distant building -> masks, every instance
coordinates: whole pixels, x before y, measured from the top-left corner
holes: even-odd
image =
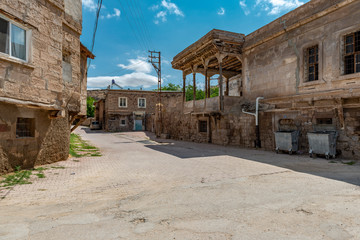
[[[122,90],[109,89],[105,90],[88,90],[88,96],[94,97],[97,101],[95,104],[96,108],[95,113],[95,119],[99,122],[102,129],[113,132],[122,131],[150,131],[154,132],[156,128],[155,116],[157,104],[159,103],[159,94],[154,91],[132,90]],[[176,99],[180,101],[182,97],[182,92],[162,92],[161,97],[162,105],[165,112],[167,108],[168,99]]]
[[[94,58],[93,54],[80,43],[80,37],[82,29],[82,0],[12,0],[0,2],[0,173],[14,170],[16,166],[27,168],[37,165],[68,159],[69,153],[70,123],[73,119],[86,116],[87,58]]]

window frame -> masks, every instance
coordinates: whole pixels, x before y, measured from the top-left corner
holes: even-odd
[[[314,82],[319,80],[319,45],[317,44],[306,48],[305,53],[306,51],[305,59],[304,57],[305,63],[304,62],[305,77],[305,82]],[[310,73],[310,67],[314,67],[313,74]],[[310,52],[313,48],[314,49],[314,53],[311,55],[310,56]],[[310,61],[310,57],[314,57],[313,61],[311,64]],[[310,80],[310,75],[313,75],[314,80]]]
[[[128,98],[126,97],[119,97],[118,100],[118,104],[119,108],[127,108],[128,104]],[[121,99],[125,99],[125,106],[121,106]]]
[[[23,117],[18,117],[16,121],[16,126],[15,133],[16,139],[33,138],[35,137],[35,131],[36,125],[35,118]],[[25,136],[23,135],[21,136],[17,134],[19,133],[23,133],[26,131],[22,130],[20,132],[20,124],[28,124],[29,130],[25,130],[30,133]],[[22,123],[19,121],[20,119],[23,120],[30,121],[28,122]]]
[[[9,24],[9,35],[8,39],[9,43],[9,53],[0,52],[0,56],[3,56],[26,63],[30,62],[29,61],[30,55],[30,43],[32,32],[30,29],[22,25],[7,17],[2,14],[0,14],[0,18],[8,22]],[[14,56],[12,56],[11,38],[12,34],[12,25],[13,25],[25,31],[25,60]]]
[[[358,71],[357,72],[356,68],[358,64],[360,69],[360,62],[360,61],[357,64],[357,57],[360,59],[360,47],[358,51],[357,52],[355,47],[356,45],[356,34],[358,34],[359,36],[358,38],[360,39],[360,34],[360,30],[355,30],[355,31],[348,33],[344,34],[343,37],[343,43],[342,60],[343,68],[342,75],[346,76],[354,74],[359,74],[360,72],[360,70]],[[347,73],[347,69],[346,58],[349,57],[353,57],[353,72],[349,73]],[[347,48],[350,44],[348,43],[347,42],[347,38],[350,36],[354,37],[353,38],[352,43],[351,43],[353,49],[351,53],[347,53]]]
[[[138,98],[138,108],[146,108],[146,98]],[[144,106],[140,106],[140,100],[144,100]]]
[[[323,42],[318,40],[315,40],[304,43],[300,48],[301,53],[300,56],[300,73],[299,75],[300,79],[299,88],[302,90],[307,87],[326,83],[323,79]],[[306,69],[309,67],[308,60],[308,55],[307,53],[308,49],[314,47],[314,46],[318,46],[318,80],[310,81],[308,81],[308,71],[310,70]]]
[[[120,126],[123,126],[121,127],[127,126],[127,123],[126,118],[121,118],[120,121]],[[123,123],[122,125],[122,121],[125,121],[124,125]]]
[[[201,133],[208,133],[208,122],[207,120],[203,120],[199,119],[198,122],[198,132]],[[203,131],[205,128],[203,130],[202,128],[202,124],[203,124],[205,125],[206,123],[206,131]]]

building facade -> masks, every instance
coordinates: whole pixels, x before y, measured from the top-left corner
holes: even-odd
[[[300,152],[307,152],[309,148],[307,134],[320,128],[337,131],[337,154],[346,158],[359,159],[360,153],[359,139],[360,135],[360,2],[353,0],[312,0],[265,26],[246,36],[241,34],[217,30],[212,31],[177,55],[172,62],[173,68],[183,71],[185,85],[186,75],[192,74],[196,86],[196,73],[205,75],[205,86],[209,89],[211,76],[219,75],[220,89],[220,97],[188,102],[171,110],[165,118],[165,131],[174,138],[194,141],[252,147],[259,141],[262,147],[269,150],[275,150],[275,141],[274,132],[284,129],[300,131],[299,146]],[[260,101],[259,126],[257,129],[255,118],[245,112],[255,112],[255,102],[258,97],[265,98]]]
[[[147,131],[156,132],[156,108],[159,107],[159,94],[154,91],[132,90],[120,90],[108,89],[106,90],[89,90],[87,94],[97,100],[95,104],[96,108],[95,113],[95,118],[99,123],[102,129],[112,132],[127,131]],[[166,111],[170,99],[176,99],[175,102],[180,101],[182,97],[182,92],[163,92],[160,94],[161,100],[162,111]]]
[[[69,151],[70,124],[71,120],[77,117],[86,115],[86,67],[87,57],[95,57],[79,42],[82,28],[82,0],[15,0],[0,2],[0,172],[6,172],[14,170],[17,166],[28,168],[37,165],[67,159]]]

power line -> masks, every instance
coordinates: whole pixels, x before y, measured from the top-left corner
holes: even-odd
[[[139,35],[147,49],[149,49],[149,46],[147,42],[147,39],[144,32],[141,28],[141,25],[140,20],[139,20],[137,15],[136,14],[135,8],[133,4],[132,0],[126,0],[127,5],[130,13],[134,21],[136,27],[138,31]]]
[[[95,51],[94,50],[96,35],[97,30],[98,26],[98,22],[100,14],[100,13],[102,6],[102,1],[104,0],[98,0],[97,7],[96,16],[94,26],[93,34],[92,39],[91,52]],[[87,69],[88,70],[91,64],[91,59],[89,59],[89,61]]]
[[[121,10],[124,14],[134,35],[135,38],[139,45],[139,47],[146,51],[146,46],[140,41],[138,36],[126,12],[124,7],[121,2],[121,0],[119,0],[119,2]]]
[[[134,6],[135,4],[139,17],[139,19],[143,27],[144,31],[145,34],[150,44],[150,47],[153,47],[153,44],[150,33],[147,26],[145,19],[144,21],[144,16],[140,3],[139,4],[138,0],[133,0],[134,2]]]

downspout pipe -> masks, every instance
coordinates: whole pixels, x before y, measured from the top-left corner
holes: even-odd
[[[260,134],[259,125],[259,101],[265,98],[263,97],[257,97],[256,100],[256,111],[255,113],[247,112],[243,109],[242,110],[243,113],[248,114],[254,116],[255,116],[255,124],[256,124],[255,128],[256,136],[255,147],[257,148],[261,148]]]

